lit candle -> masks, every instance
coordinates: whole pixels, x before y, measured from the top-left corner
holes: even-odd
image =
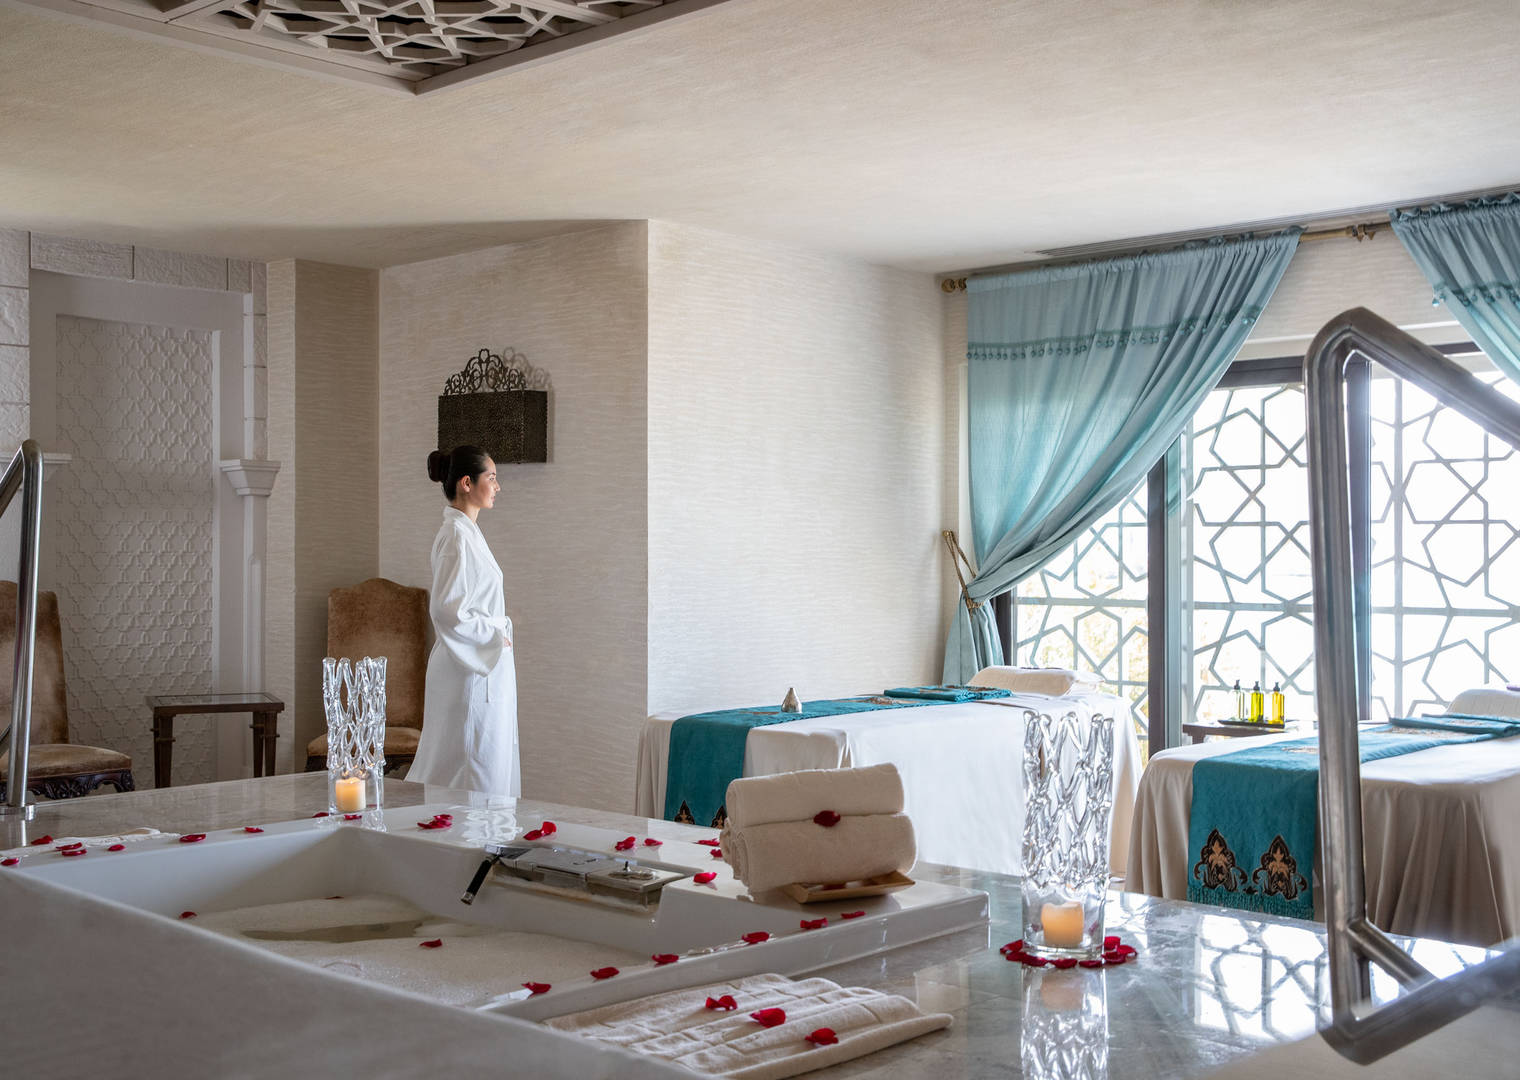
[[[337,811],[343,813],[354,813],[362,811],[365,806],[364,780],[358,777],[337,779],[335,783],[335,800]]]
[[[1083,945],[1084,928],[1084,915],[1082,903],[1070,901],[1056,904],[1044,903],[1041,909],[1041,921],[1045,946],[1056,948],[1079,948]]]

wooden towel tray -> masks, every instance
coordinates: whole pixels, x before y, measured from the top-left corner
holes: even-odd
[[[913,885],[914,880],[898,870],[887,874],[863,880],[838,884],[805,884],[795,883],[784,886],[783,890],[794,900],[801,904],[875,896]]]

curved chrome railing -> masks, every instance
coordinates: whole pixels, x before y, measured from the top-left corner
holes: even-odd
[[[1335,317],[1318,333],[1304,359],[1317,699],[1319,717],[1321,862],[1329,949],[1332,1020],[1321,1034],[1342,1055],[1361,1064],[1376,1060],[1520,986],[1520,939],[1514,939],[1486,962],[1444,979],[1437,979],[1368,919],[1366,910],[1358,726],[1370,711],[1366,672],[1358,673],[1357,656],[1367,656],[1368,621],[1357,619],[1354,595],[1369,596],[1369,569],[1353,562],[1345,385],[1347,364],[1356,357],[1379,363],[1520,449],[1520,405],[1487,386],[1452,361],[1366,309],[1355,308]],[[1398,998],[1377,1008],[1371,1005],[1370,964],[1386,968],[1406,989]]]
[[[27,439],[13,457],[0,480],[0,514],[4,513],[18,492],[22,494],[22,522],[19,556],[16,622],[17,638],[13,666],[11,719],[4,731],[0,731],[0,752],[9,747],[9,764],[5,802],[0,804],[0,818],[15,817],[30,819],[35,807],[26,802],[30,741],[30,734],[43,470],[42,452],[35,441]]]

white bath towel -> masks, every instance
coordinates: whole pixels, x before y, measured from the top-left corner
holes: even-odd
[[[830,828],[808,821],[775,823],[741,828],[727,827],[720,836],[721,850],[737,876],[753,892],[795,883],[843,883],[911,869],[916,860],[916,845],[912,822],[904,813],[844,817]]]
[[[1101,686],[1101,679],[1094,673],[1070,669],[1048,668],[1030,668],[997,665],[984,668],[972,678],[971,685],[1004,689],[1014,692],[1035,693],[1061,697],[1076,689],[1089,688],[1096,689]]]
[[[762,974],[727,983],[674,991],[543,1021],[547,1027],[681,1065],[703,1075],[752,1080],[777,1080],[832,1066],[951,1025],[949,1014],[928,1014],[907,998],[864,988],[843,988],[825,979],[792,980],[777,974]],[[763,1008],[779,1008],[785,1011],[785,1022],[766,1029],[751,1019],[751,1014]],[[726,1012],[706,1009],[706,999],[732,995],[738,1008]],[[828,1046],[809,1042],[806,1037],[821,1028],[831,1029],[838,1041]]]
[[[843,816],[901,813],[904,808],[904,789],[896,765],[884,763],[863,768],[807,770],[733,780],[728,786],[725,799],[728,820],[734,827],[747,827],[789,821],[810,821],[818,812],[831,810]]]

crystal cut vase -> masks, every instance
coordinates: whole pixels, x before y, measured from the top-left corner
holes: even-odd
[[[347,659],[323,659],[323,694],[328,734],[328,811],[330,816],[371,815],[377,820],[383,804],[386,658],[365,658],[352,663]]]
[[[1108,1027],[1103,973],[1095,971],[1030,970],[1026,971],[1026,989],[1022,1022],[1021,1059],[1023,1080],[1108,1080]]]
[[[1025,712],[1024,773],[1025,819],[1023,835],[1023,938],[1027,951],[1040,955],[1093,958],[1102,952],[1104,903],[1109,875],[1109,831],[1113,794],[1114,719],[1073,710],[1057,716]]]

